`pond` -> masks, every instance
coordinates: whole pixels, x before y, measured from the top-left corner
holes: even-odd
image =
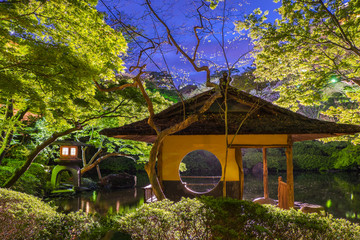
[[[135,188],[127,189],[119,189],[111,191],[93,191],[83,192],[74,196],[64,196],[50,199],[56,207],[57,206],[59,211],[63,212],[68,213],[72,211],[76,211],[81,210],[88,213],[97,213],[101,215],[105,215],[108,213],[124,213],[129,212],[141,206],[144,202],[144,190],[140,187]]]
[[[326,212],[330,213],[339,218],[345,218],[353,222],[360,223],[360,174],[351,172],[338,172],[334,173],[294,173],[294,181],[295,201],[321,205],[325,207]],[[144,193],[142,188],[135,188],[131,189],[122,189],[111,191],[98,191],[84,192],[75,197],[61,198],[52,199],[55,205],[59,206],[59,210],[64,212],[75,211],[81,209],[86,212],[97,213],[104,215],[108,213],[121,212],[127,212],[140,206],[144,203]],[[259,177],[249,174],[245,175],[244,194],[244,199],[249,200],[263,196],[262,176]],[[286,180],[286,173],[269,173],[269,196],[277,200],[277,181],[279,175]]]
[[[350,221],[360,223],[360,174],[355,172],[345,172],[323,173],[307,172],[309,173],[294,173],[294,189],[295,201],[303,202],[313,204],[317,204],[325,207],[325,211],[333,215],[338,218],[345,218]],[[263,191],[262,176],[257,177],[250,174],[245,176],[244,185],[244,199],[249,200],[263,196]],[[269,198],[277,199],[278,178],[280,175],[285,182],[286,180],[286,173],[281,172],[269,174]]]

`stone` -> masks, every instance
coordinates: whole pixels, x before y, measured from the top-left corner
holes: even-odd
[[[99,187],[98,186],[97,182],[92,180],[89,178],[81,178],[81,185],[80,190],[84,190],[88,189],[89,190],[95,190]]]
[[[264,204],[277,205],[278,203],[278,201],[270,198],[259,197],[261,198],[257,198],[252,201],[259,204]]]
[[[263,174],[263,164],[264,163],[260,162],[258,163],[252,167],[252,174],[256,176],[262,176]]]
[[[251,172],[249,168],[243,168],[244,174],[249,174]]]
[[[111,174],[106,176],[101,179],[99,185],[104,188],[108,189],[117,188],[132,188],[136,186],[137,179],[136,176],[125,173],[120,173],[118,174]]]
[[[320,214],[325,210],[323,206],[311,204],[306,203],[302,203],[304,204],[301,204],[300,210],[305,213],[316,213]]]

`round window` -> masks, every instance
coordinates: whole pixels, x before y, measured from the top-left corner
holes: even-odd
[[[210,191],[216,187],[219,182],[221,178],[222,173],[222,169],[221,164],[215,155],[208,151],[204,150],[196,150],[187,154],[183,159],[180,164],[179,169],[180,178],[182,183],[187,189],[196,193],[205,193]]]

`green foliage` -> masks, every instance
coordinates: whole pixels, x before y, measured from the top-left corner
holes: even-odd
[[[159,93],[167,100],[173,103],[177,103],[180,99],[179,95],[178,94],[175,90],[171,89],[169,89],[166,87],[162,87],[160,88],[150,81],[146,83],[146,85],[147,89],[151,92],[154,93],[158,92]]]
[[[188,199],[182,199],[180,202],[176,203],[166,200],[161,201],[150,204],[144,204],[135,212],[131,213],[119,218],[119,230],[131,234],[132,239],[208,239],[208,231],[205,222],[205,215],[202,215],[201,202]]]
[[[187,170],[187,168],[185,163],[183,162],[181,162],[179,166],[179,171],[180,173],[188,171]]]
[[[360,165],[360,147],[356,145],[349,144],[347,147],[339,151],[334,152],[331,156],[337,159],[335,163],[335,168],[340,169],[350,169],[356,167],[358,168]]]
[[[101,170],[103,174],[116,173],[125,172],[131,174],[135,174],[136,172],[137,166],[136,162],[132,159],[125,157],[112,157],[114,158],[109,158],[102,162],[100,165]],[[143,167],[143,165],[140,166]]]
[[[182,177],[183,176],[220,176],[222,175],[221,168],[222,170],[221,165],[219,161],[215,155],[205,150],[196,150],[189,153],[183,158],[182,163],[184,163],[186,167],[181,169],[186,171],[181,172]]]
[[[293,153],[294,168],[298,169],[307,170],[325,170],[334,169],[334,164],[336,159],[331,156],[333,152],[337,151],[334,146],[339,145],[337,146],[341,147],[342,143],[330,143],[324,144],[318,141],[307,141],[300,143],[294,144]]]
[[[0,188],[0,217],[1,225],[0,238],[5,240],[22,239],[85,239],[96,239],[96,231],[99,227],[99,224],[95,222],[92,218],[82,212],[71,213],[67,215],[56,212],[55,208],[54,208],[35,197],[22,193]]]
[[[247,201],[243,201],[227,198],[220,198],[204,197],[200,199],[183,199],[177,203],[173,203],[167,200],[150,204],[143,205],[138,211],[119,218],[119,230],[127,232],[132,235],[133,239],[358,239],[360,236],[360,226],[349,222],[343,219],[335,219],[330,215],[325,217],[317,214],[306,214],[293,209],[289,211],[279,209],[273,206],[264,206]]]
[[[320,171],[325,170],[338,169],[351,170],[360,163],[358,156],[360,150],[360,146],[355,146],[348,142],[332,142],[324,143],[317,141],[306,141],[295,143],[293,149],[293,158],[294,170],[314,171],[315,170]],[[269,169],[275,171],[282,171],[286,170],[286,160],[285,151],[282,149],[267,149],[268,167]],[[247,149],[244,153],[243,159],[245,167],[250,169],[258,163],[262,163],[262,149]]]
[[[241,90],[249,93],[255,90],[257,95],[261,95],[260,96],[264,94],[264,90],[270,85],[273,83],[263,82],[261,82],[257,81],[254,72],[256,69],[252,67],[248,67],[239,75],[232,74],[232,80],[231,84],[232,86]]]
[[[266,15],[257,10],[246,17],[244,21],[238,22],[237,26],[239,31],[247,30],[255,47],[253,54],[256,69],[254,73],[258,81],[281,81],[282,83],[276,90],[280,92],[280,98],[276,104],[296,110],[304,106],[317,107],[319,111],[324,111],[328,119],[344,123],[360,124],[360,112],[359,114],[360,93],[358,73],[360,56],[360,32],[358,28],[359,24],[359,1],[355,0],[346,1],[342,0],[303,1],[297,0],[283,0],[280,7],[276,11],[280,14],[280,18],[271,23],[266,20]],[[359,143],[360,139],[356,138],[353,143]]]
[[[36,163],[32,163],[28,171],[23,175],[20,178],[12,188],[12,189],[29,194],[40,196],[43,196],[46,191],[48,191],[47,186],[47,181],[49,180],[50,176],[43,165]],[[2,185],[14,172],[17,168],[23,164],[23,161],[18,161],[10,160],[6,159],[7,164],[4,166],[0,166],[0,185]]]
[[[7,4],[1,4],[0,8],[2,15],[0,33],[0,68],[0,83],[1,101],[13,101],[15,109],[20,110],[28,108],[31,113],[44,115],[53,125],[56,120],[58,131],[60,126],[67,125],[67,119],[78,121],[83,115],[101,106],[101,102],[96,99],[96,88],[92,81],[109,80],[116,82],[115,74],[123,70],[123,61],[119,56],[125,52],[127,45],[121,33],[117,33],[103,21],[103,17],[95,8],[97,1],[38,1],[32,0],[25,2],[21,1]]]
[[[250,169],[256,165],[258,163],[262,162],[262,154],[260,150],[254,149],[246,149],[245,154],[244,152],[243,159],[244,165],[245,167]]]

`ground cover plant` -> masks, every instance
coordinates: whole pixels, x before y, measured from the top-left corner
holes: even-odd
[[[272,206],[264,206],[247,201],[243,201],[227,198],[218,198],[207,197],[198,199],[187,199],[183,198],[180,202],[174,203],[168,200],[144,205],[135,212],[129,214],[118,218],[119,225],[118,230],[131,234],[133,239],[360,239],[360,226],[343,219],[338,219],[334,218],[330,215],[326,216],[321,216],[317,214],[305,214],[296,210],[285,211]]]
[[[97,239],[99,229],[100,225],[90,216],[80,211],[68,214],[58,213],[55,208],[33,196],[11,190],[0,188],[0,239],[4,240],[29,239],[49,239],[53,240],[58,239]]]

